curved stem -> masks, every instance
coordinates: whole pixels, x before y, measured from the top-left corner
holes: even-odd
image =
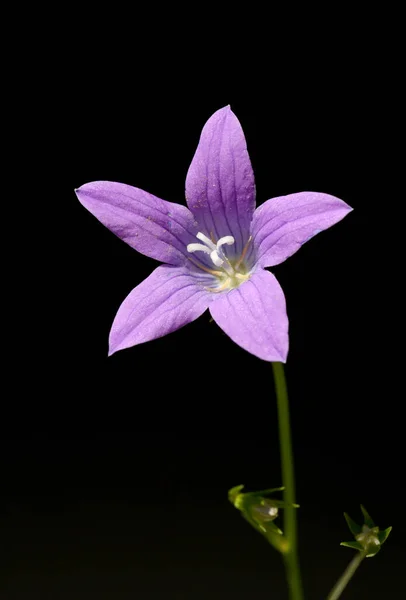
[[[353,559],[349,564],[344,572],[328,596],[327,600],[338,600],[347,585],[362,562],[366,555],[366,551],[360,551],[355,555]]]
[[[298,556],[296,510],[293,506],[295,502],[295,491],[294,468],[291,435],[289,412],[289,406],[286,382],[282,363],[272,363],[274,376],[277,400],[279,431],[283,484],[285,488],[284,493],[284,501],[287,505],[284,509],[284,533],[287,544],[283,555],[291,600],[303,600],[303,595],[301,577]]]

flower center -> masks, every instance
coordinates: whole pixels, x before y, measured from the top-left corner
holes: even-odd
[[[379,546],[380,542],[377,535],[379,531],[379,527],[370,528],[364,524],[361,533],[356,536],[356,540],[367,549],[370,546]]]
[[[200,264],[194,263],[199,267],[215,276],[219,282],[219,286],[212,288],[206,288],[210,291],[217,292],[236,288],[250,277],[251,273],[247,269],[243,261],[247,252],[251,237],[248,240],[240,256],[237,260],[232,261],[227,258],[223,251],[222,246],[227,245],[233,245],[235,241],[234,237],[229,235],[222,237],[216,242],[199,231],[196,236],[202,243],[194,243],[186,245],[188,253],[203,252],[209,255],[212,262],[219,270],[209,269]]]

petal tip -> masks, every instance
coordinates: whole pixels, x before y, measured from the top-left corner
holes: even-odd
[[[87,191],[86,188],[89,184],[85,184],[77,188],[74,188],[74,191],[79,200],[80,200],[82,196],[86,194]]]
[[[112,356],[114,354],[119,350],[122,349],[118,346],[120,345],[115,345],[110,342],[109,341],[108,356],[108,357]]]
[[[75,187],[74,192],[77,198],[82,205],[84,201],[85,200],[86,194],[85,190],[82,189],[83,185],[82,187],[76,188]]]
[[[213,118],[216,114],[219,117],[223,116],[225,119],[229,114],[233,114],[230,104],[226,105],[214,112],[212,116]]]
[[[109,357],[116,353],[120,348],[119,349],[119,344],[114,344],[110,336],[109,340],[108,349],[108,357]]]

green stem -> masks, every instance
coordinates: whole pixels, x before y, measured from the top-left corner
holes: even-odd
[[[272,362],[277,400],[280,446],[283,484],[285,488],[284,493],[284,499],[286,506],[284,509],[284,533],[286,541],[286,547],[283,554],[290,596],[290,600],[303,600],[303,595],[301,577],[298,556],[298,552],[296,510],[293,506],[295,502],[295,490],[294,469],[289,412],[289,406],[286,382],[282,363]]]
[[[344,590],[358,568],[366,555],[366,551],[360,551],[355,555],[353,559],[349,564],[344,572],[328,596],[327,600],[338,600]]]

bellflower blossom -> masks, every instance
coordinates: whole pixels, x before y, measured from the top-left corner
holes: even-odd
[[[151,275],[131,291],[120,307],[112,325],[109,342],[109,354],[166,335],[195,320],[208,308],[214,320],[233,341],[252,354],[267,361],[285,362],[288,351],[288,321],[284,294],[274,275],[265,269],[277,265],[293,254],[311,237],[341,220],[352,209],[345,202],[331,195],[313,192],[301,192],[268,200],[255,210],[255,182],[242,127],[228,105],[214,113],[204,126],[197,149],[186,177],[186,198],[188,207],[165,201],[145,191],[122,183],[99,181],[86,184],[75,191],[80,202],[111,231],[141,253],[164,263],[153,271]]]

